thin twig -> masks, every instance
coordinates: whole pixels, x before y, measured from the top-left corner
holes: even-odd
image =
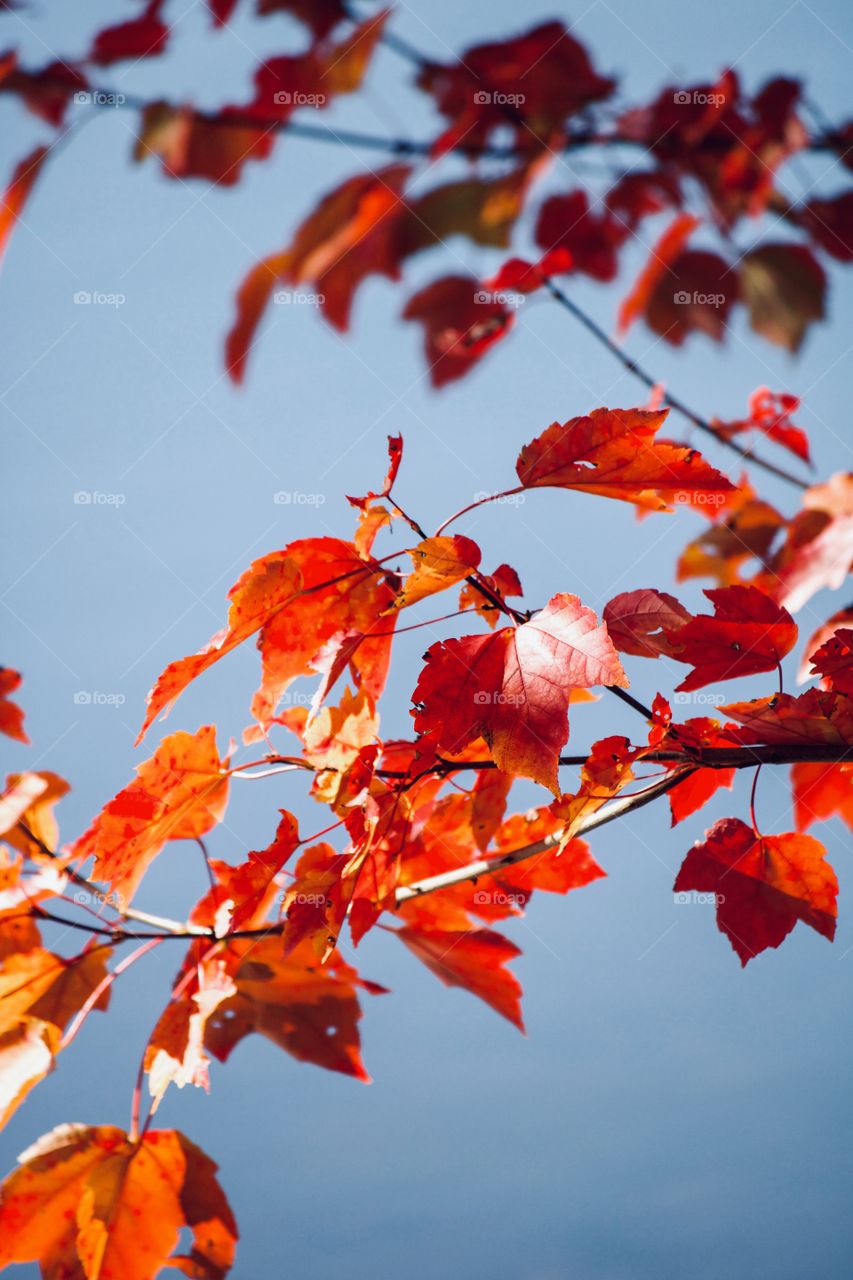
[[[425,878],[398,890],[396,896],[396,905],[457,884],[491,874],[554,848],[562,840],[562,832],[558,831],[544,839],[490,859],[484,858],[435,876]],[[658,784],[635,796],[623,797],[600,809],[578,825],[576,835],[580,836],[644,806],[668,791],[694,771],[693,766],[667,774]]]
[[[698,768],[751,768],[758,764],[785,764],[801,762],[846,763],[853,761],[853,746],[841,749],[823,744],[811,746],[778,744],[762,744],[755,746],[704,748],[693,751],[651,751],[642,757],[646,762],[667,763],[677,766],[647,790],[617,799],[579,824],[576,835],[582,835],[646,805],[675,786]],[[113,946],[128,941],[209,939],[213,943],[246,938],[251,939],[278,934],[284,929],[284,922],[276,922],[259,928],[235,930],[218,938],[213,930],[188,923],[166,922],[172,927],[156,932],[115,930],[59,916],[38,904],[33,904],[30,914],[65,926],[110,938]],[[429,877],[398,890],[397,903],[494,872],[554,847],[562,837],[559,832],[542,841],[490,858],[484,858],[435,877]],[[492,761],[460,762],[458,768],[494,768]],[[583,763],[587,757],[562,757],[561,763]],[[162,917],[148,917],[159,922]]]
[[[664,403],[678,412],[696,427],[712,437],[720,444],[735,453],[746,462],[750,462],[801,490],[806,490],[809,486],[808,482],[715,430],[711,423],[671,393],[665,392],[663,398]],[[546,278],[544,283],[553,298],[576,319],[609,351],[618,359],[625,369],[642,382],[647,388],[652,389],[658,385],[657,381],[632,358],[625,353],[593,319],[550,279]]]
[[[434,150],[434,140],[415,139],[399,136],[388,136],[368,132],[261,115],[248,111],[230,111],[227,115],[190,108],[193,119],[210,126],[287,133],[298,138],[334,145],[382,151],[393,155],[431,157]],[[565,153],[587,148],[618,147],[647,151],[647,145],[640,140],[612,132],[603,134],[594,128],[567,135],[560,150]],[[149,99],[108,88],[89,85],[91,105],[111,110],[122,109],[142,112],[161,103],[163,99]],[[468,157],[516,160],[530,156],[530,147],[477,143],[462,141],[453,149]],[[813,153],[837,152],[843,142],[829,130],[812,138],[804,149]],[[694,152],[724,150],[730,145],[715,139],[705,139],[695,143]],[[68,89],[68,82],[60,78],[41,75],[38,83],[47,88]],[[19,91],[8,79],[0,84],[0,94],[18,95]]]

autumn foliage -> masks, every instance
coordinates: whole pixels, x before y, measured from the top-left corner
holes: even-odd
[[[108,1012],[111,988],[128,967],[175,938],[182,953],[156,1025],[144,1037],[129,1129],[65,1124],[25,1151],[0,1196],[0,1263],[38,1261],[45,1276],[150,1278],[167,1265],[204,1280],[226,1275],[238,1235],[213,1162],[180,1133],[151,1127],[168,1088],[210,1087],[211,1069],[249,1035],[262,1035],[296,1059],[368,1082],[359,1039],[363,1000],[386,992],[345,960],[338,945],[385,929],[444,985],[462,988],[523,1029],[516,946],[500,930],[538,892],[568,895],[604,877],[588,839],[598,826],[666,795],[673,827],[701,809],[742,771],[791,765],[794,830],[761,832],[753,809],[720,819],[684,854],[673,892],[712,894],[716,924],[743,966],[802,926],[833,941],[839,884],[813,827],[837,817],[853,829],[853,610],[840,608],[812,635],[801,634],[795,616],[822,588],[839,589],[853,565],[853,475],[806,482],[810,451],[796,397],[759,386],[736,421],[698,413],[626,363],[647,388],[630,403],[521,426],[518,458],[506,457],[506,485],[428,530],[397,500],[406,462],[402,437],[392,434],[372,492],[348,497],[352,525],[267,552],[248,566],[229,591],[221,630],[157,674],[138,724],[149,754],[81,834],[60,837],[56,812],[69,783],[39,768],[10,775],[0,809],[0,1115],[4,1122],[58,1063],[67,1044]],[[269,350],[260,325],[277,288],[312,288],[326,322],[346,331],[365,279],[402,280],[408,260],[457,236],[506,254],[490,280],[454,269],[405,297],[400,316],[418,325],[433,386],[460,379],[512,334],[518,300],[533,295],[578,315],[569,290],[575,276],[612,282],[636,228],[663,214],[668,222],[613,320],[622,334],[639,322],[676,347],[697,334],[723,342],[731,311],[744,307],[754,333],[795,352],[825,311],[826,261],[853,258],[853,192],[791,203],[775,179],[791,155],[816,147],[850,161],[851,128],[812,130],[798,81],[778,77],[750,96],[730,70],[712,85],[663,88],[654,101],[615,111],[616,82],[560,24],[554,21],[439,63],[408,50],[414,82],[436,111],[435,137],[392,142],[390,162],[355,173],[328,193],[240,282],[223,362],[235,383]],[[166,179],[236,185],[246,165],[265,161],[302,122],[361,86],[394,18],[387,11],[356,19],[347,4],[258,0],[261,17],[283,10],[303,25],[308,47],[259,64],[246,99],[204,112],[179,100],[137,103],[136,159],[157,164]],[[609,600],[599,615],[558,581],[549,600],[525,601],[523,566],[489,565],[463,524],[469,510],[548,487],[579,510],[598,498],[632,505],[639,519],[703,518],[676,565],[684,600],[640,581]],[[173,39],[162,2],[154,1],[94,36],[85,59],[24,67],[12,51],[0,57],[0,88],[57,134],[117,62],[162,56]],[[324,812],[318,835],[302,833],[290,811],[270,809],[268,846],[210,860],[203,840],[225,817],[233,779],[275,774],[303,781]],[[259,673],[241,724],[156,731],[189,686],[243,645],[257,650]],[[433,601],[456,633],[427,647],[411,686],[411,734],[403,740],[382,735],[382,695],[413,605]],[[134,897],[151,864],[184,839],[202,844],[210,880],[186,921],[138,910]],[[536,187],[559,151],[619,145],[643,155],[594,202],[580,189],[551,194],[535,207]],[[52,159],[50,143],[22,158],[9,178],[0,215],[0,254]],[[683,695],[748,675],[766,680],[763,696],[716,707],[718,715],[678,718]],[[620,700],[627,733],[577,742],[572,707],[595,697]],[[27,687],[15,669],[0,668],[0,730],[24,747]],[[645,660],[682,676],[647,707],[631,693],[631,673]],[[736,255],[729,232],[772,210],[787,233]],[[793,485],[799,502],[785,515],[754,489],[765,469]],[[468,161],[471,175],[422,188],[420,165],[454,155]],[[68,956],[49,949],[42,934],[72,919],[85,945]],[[538,256],[511,256],[514,228],[528,211]],[[515,813],[512,786],[523,778],[542,790],[537,808]],[[785,690],[782,661],[795,652],[805,690]],[[214,26],[229,22],[238,0],[208,0]],[[310,679],[311,707],[293,707],[288,689]],[[73,890],[89,893],[98,910],[77,910]],[[581,316],[613,351],[617,342]]]

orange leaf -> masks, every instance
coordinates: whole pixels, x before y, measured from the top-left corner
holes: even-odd
[[[518,948],[501,934],[485,929],[463,931],[430,929],[409,925],[392,931],[446,986],[462,987],[483,1000],[520,1030],[524,1031],[520,1005],[521,987],[515,976],[504,968],[506,963],[521,954]]]
[[[504,601],[510,597],[519,597],[523,595],[522,587],[516,571],[508,564],[500,564],[492,575],[480,575],[481,580],[490,591]],[[461,610],[472,608],[485,620],[492,630],[503,614],[483,593],[467,582],[460,591],[459,606]]]
[[[4,1126],[30,1092],[54,1067],[55,1056],[58,1050],[60,1034],[53,1025],[35,1018],[24,1018],[11,1029],[0,1033],[0,1129]]]
[[[5,832],[6,841],[26,856],[36,861],[45,861],[41,845],[55,853],[59,843],[59,827],[52,809],[70,790],[69,783],[50,770],[36,773],[12,774],[7,779],[8,790],[0,802],[0,833],[5,828],[12,811],[6,806],[11,804],[18,814]],[[32,833],[32,839],[16,826],[19,821]]]
[[[577,792],[563,795],[551,805],[550,811],[564,823],[560,846],[561,856],[569,841],[573,840],[582,820],[599,809],[634,779],[632,767],[641,750],[632,747],[628,739],[617,734],[595,742],[581,770],[581,782]]]
[[[734,489],[728,480],[708,464],[696,450],[654,439],[669,411],[619,410],[600,409],[562,424],[555,423],[522,450],[515,466],[523,488],[558,487],[583,491],[638,504],[651,510],[668,511],[672,500],[683,504],[695,493],[723,495]]]
[[[793,765],[791,778],[794,798],[795,821],[799,830],[806,830],[816,821],[824,821],[836,816],[842,819],[853,831],[853,763],[826,764],[815,762],[799,762]]]
[[[302,575],[302,592],[265,621],[259,640],[263,672],[261,685],[253,699],[252,712],[262,729],[272,722],[278,701],[294,679],[319,672],[325,677],[315,700],[318,704],[348,666],[356,684],[375,700],[382,693],[387,675],[396,617],[384,617],[397,594],[398,580],[372,560],[362,558],[352,543],[331,537],[299,540],[285,550],[298,565]]]
[[[136,741],[137,746],[161,710],[167,710],[191,681],[256,632],[297,594],[303,584],[298,564],[285,551],[273,553],[254,562],[229,591],[230,608],[226,627],[215,634],[198,653],[170,663],[160,675],[148,696],[146,717]]]
[[[715,895],[718,928],[728,937],[743,966],[764,949],[778,947],[800,919],[832,942],[835,935],[838,885],[834,870],[825,860],[825,848],[814,838],[795,833],[761,837],[739,819],[727,818],[716,823],[690,851],[676,877],[674,893],[699,892]]]
[[[629,293],[620,305],[617,322],[618,333],[625,333],[637,317],[644,313],[661,278],[667,273],[670,262],[682,252],[691,234],[700,224],[700,219],[686,213],[678,213],[655,244],[647,262]]]
[[[180,998],[170,1000],[157,1022],[146,1047],[143,1066],[148,1075],[153,1113],[158,1107],[169,1085],[173,1082],[179,1089],[190,1083],[209,1091],[208,1068],[209,1061],[204,1048],[204,1039],[208,1022],[218,1008],[235,994],[236,988],[221,957],[205,958],[191,948],[185,966],[193,975],[192,984],[183,991]]]
[[[352,177],[327,194],[300,225],[289,247],[255,265],[242,283],[237,296],[237,316],[226,340],[226,366],[234,381],[241,382],[256,329],[277,281],[294,286],[311,284],[327,320],[340,331],[347,330],[354,293],[363,279],[371,274],[383,274],[392,279],[399,279],[397,219],[402,209],[402,192],[411,170],[403,165],[392,165],[371,174]]]
[[[215,1057],[224,1062],[237,1044],[252,1031],[262,1034],[296,1058],[370,1082],[361,1058],[358,1025],[361,1015],[356,992],[359,985],[377,995],[384,990],[365,981],[333,951],[322,966],[308,943],[285,957],[279,937],[266,938],[231,942],[229,948],[237,994],[217,1008],[206,1024],[205,1045]]]
[[[247,860],[236,866],[216,860],[209,861],[216,883],[194,908],[190,918],[193,923],[212,928],[220,936],[228,930],[258,927],[262,924],[277,892],[276,877],[299,844],[298,824],[296,818],[286,810],[282,810],[274,840],[265,850],[249,852]]]
[[[397,609],[411,605],[456,583],[468,576],[479,566],[481,555],[479,547],[469,538],[459,535],[443,535],[425,539],[408,552],[413,561],[414,570],[406,579],[393,605]]]
[[[796,697],[785,694],[745,702],[724,705],[721,710],[746,728],[739,730],[728,728],[733,740],[754,744],[758,743],[804,745],[853,746],[853,700],[847,696],[817,689],[812,689]]]
[[[228,759],[221,759],[217,751],[215,726],[204,726],[193,735],[181,731],[164,738],[153,756],[136,768],[137,777],[108,803],[89,828],[73,845],[73,857],[95,857],[94,878],[109,882],[121,901],[129,901],[151,862],[170,840],[201,838],[221,820],[228,801]]]
[[[212,117],[205,116],[191,107],[175,106],[163,101],[149,103],[143,111],[140,132],[134,152],[134,159],[139,162],[152,155],[160,157],[164,174],[177,179],[200,178],[224,186],[233,186],[240,180],[243,167],[249,160],[264,160],[271,154],[276,136],[270,127],[246,123],[246,112],[233,107],[225,107]]]
[[[53,1067],[63,1029],[74,1014],[78,1012],[106,977],[105,952],[95,948],[69,960],[36,946],[4,956],[0,976],[0,1128],[29,1092]],[[110,995],[106,990],[95,1006],[105,1010]]]
[[[255,342],[255,334],[275,288],[277,284],[286,279],[292,256],[285,250],[259,261],[242,280],[236,295],[236,316],[225,342],[225,364],[227,373],[236,384],[241,384],[244,377],[249,354]]]
[[[216,1178],[216,1165],[178,1131],[149,1131],[135,1143],[117,1128],[62,1124],[22,1154],[19,1168],[3,1184],[0,1206],[0,1266],[16,1262],[40,1262],[44,1276],[120,1277],[124,1280],[153,1280],[169,1263],[206,1280],[221,1280],[232,1264],[238,1229]],[[169,1257],[185,1225],[193,1231],[193,1250],[187,1263]]]
[[[0,207],[0,264],[8,246],[12,231],[19,218],[48,152],[49,148],[42,146],[37,148],[16,166],[9,184],[4,193]]]
[[[483,852],[487,849],[503,820],[507,800],[513,781],[512,776],[497,768],[479,771],[472,791],[471,802],[471,827],[477,847]]]

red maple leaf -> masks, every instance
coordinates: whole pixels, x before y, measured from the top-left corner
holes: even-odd
[[[718,927],[726,934],[743,965],[767,948],[778,947],[800,919],[832,942],[835,935],[838,885],[834,870],[825,860],[825,849],[816,839],[797,833],[761,837],[739,819],[725,818],[715,824],[688,854],[675,880],[674,893],[694,892],[715,894]]]
[[[698,615],[679,628],[668,633],[673,655],[677,661],[692,665],[694,669],[678,687],[679,691],[691,691],[720,680],[745,676],[775,669],[796,642],[798,629],[790,614],[763,592],[752,586],[734,586],[704,591],[705,596],[714,604],[714,616]]]
[[[599,408],[584,416],[553,424],[520,452],[515,468],[523,487],[560,487],[632,502],[649,510],[668,511],[673,499],[682,504],[699,492],[708,498],[722,496],[734,490],[730,482],[707,463],[696,450],[666,441],[658,441],[654,438],[667,416],[669,410],[611,409]]]
[[[518,628],[506,627],[484,636],[469,636],[437,643],[431,647],[413,696],[416,731],[430,735],[437,749],[455,753],[480,736],[485,739],[495,761],[503,770],[535,779],[558,794],[557,760],[569,734],[568,708],[571,689],[600,685],[627,686],[628,682],[606,629],[575,595],[557,594],[538,615]]]

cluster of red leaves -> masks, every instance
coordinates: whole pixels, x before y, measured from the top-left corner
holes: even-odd
[[[842,474],[805,492],[802,509],[789,519],[715,470],[694,448],[660,437],[665,410],[596,410],[549,427],[520,451],[513,493],[551,487],[629,502],[643,514],[690,506],[709,520],[679,560],[679,579],[711,577],[711,613],[693,613],[672,595],[649,588],[619,594],[598,616],[575,595],[560,591],[540,610],[516,609],[522,585],[509,564],[485,574],[476,542],[440,531],[379,559],[373,541],[402,514],[391,497],[403,451],[399,436],[389,440],[389,469],[381,490],[348,500],[359,514],[354,538],[302,538],[253,562],[230,591],[227,624],[200,651],[168,664],[152,688],[141,736],[196,678],[244,642],[255,640],[262,662],[246,743],[287,731],[299,744],[284,766],[312,773],[311,797],[331,811],[332,826],[306,839],[286,809],[267,848],[208,863],[211,883],[182,927],[187,949],[143,1055],[151,1108],[142,1129],[61,1127],[26,1153],[0,1193],[0,1264],[38,1260],[45,1276],[151,1278],[167,1265],[204,1280],[223,1278],[232,1262],[237,1230],[209,1160],[178,1132],[153,1132],[149,1122],[170,1085],[208,1088],[211,1059],[224,1062],[248,1035],[258,1032],[296,1058],[367,1082],[360,1046],[360,993],[384,993],[342,958],[342,932],[356,947],[373,927],[388,930],[445,985],[466,989],[521,1029],[520,983],[508,967],[519,950],[496,926],[523,911],[535,890],[567,894],[604,876],[583,837],[617,796],[630,805],[632,783],[668,787],[673,825],[696,813],[747,764],[776,749],[791,758],[796,831],[765,835],[737,817],[716,822],[686,855],[673,890],[713,895],[718,924],[743,963],[782,942],[799,921],[833,939],[838,882],[810,825],[837,816],[853,830],[853,610],[840,610],[808,642],[802,674],[820,682],[797,697],[781,692],[678,723],[658,694],[644,742],[614,735],[591,744],[573,791],[564,791],[559,770],[572,706],[600,685],[627,696],[621,653],[687,668],[675,694],[778,670],[799,635],[792,615],[822,587],[839,587],[853,565],[853,478]],[[750,98],[730,70],[715,84],[664,90],[651,105],[623,113],[615,130],[596,111],[617,89],[560,22],[547,23],[512,39],[475,46],[445,65],[421,58],[415,80],[445,122],[430,148],[430,165],[453,150],[472,162],[469,175],[422,190],[416,163],[397,163],[346,179],[322,198],[281,251],[256,263],[241,286],[225,356],[229,376],[239,381],[276,288],[315,290],[327,322],[346,331],[359,285],[374,275],[396,282],[412,256],[456,237],[504,251],[553,150],[603,138],[642,145],[647,167],[617,177],[600,196],[582,188],[546,194],[531,225],[539,261],[511,258],[489,281],[463,273],[437,278],[409,298],[402,316],[419,324],[434,386],[462,377],[513,328],[522,301],[567,275],[612,282],[624,250],[648,218],[671,217],[619,312],[621,331],[640,318],[676,346],[695,330],[722,341],[735,305],[745,304],[753,330],[794,351],[824,310],[826,278],[817,254],[853,259],[853,192],[791,205],[775,184],[781,166],[810,143],[797,82],[776,78]],[[68,785],[50,772],[11,775],[0,810],[0,1123],[14,1112],[95,1010],[106,1010],[113,981],[159,938],[130,926],[158,921],[130,905],[152,861],[174,841],[202,841],[226,813],[235,748],[220,754],[213,725],[168,735],[76,841],[62,848],[53,809]],[[259,63],[248,100],[209,111],[163,101],[142,110],[135,157],[157,156],[166,178],[234,185],[249,160],[264,161],[297,110],[321,110],[360,87],[386,30],[387,10],[357,22],[341,0],[257,0],[257,14],[288,13],[304,24],[309,46]],[[24,69],[14,53],[0,55],[0,86],[54,131],[65,126],[75,96],[96,93],[92,69],[163,55],[172,38],[163,0],[148,0],[133,17],[96,33],[84,58]],[[413,739],[383,739],[378,714],[399,613],[450,589],[478,631],[432,644],[413,688]],[[758,388],[743,419],[711,422],[723,441],[758,433],[809,462],[795,397]],[[93,893],[91,940],[75,956],[43,947],[40,927],[74,906],[70,886]],[[41,145],[16,166],[0,205],[0,256],[50,152]],[[724,240],[736,222],[774,212],[802,239],[758,244],[735,261]],[[17,672],[0,668],[0,730],[25,744]],[[522,815],[506,811],[517,778],[545,786],[549,802]],[[683,206],[698,186],[709,211],[703,227],[723,229],[723,249],[690,243],[703,223]],[[311,711],[281,708],[292,681],[317,677]],[[207,0],[214,26],[230,22],[239,0]],[[146,942],[110,969],[113,948],[137,935]],[[849,166],[850,125],[836,131],[838,151]],[[173,1254],[185,1228],[193,1234],[190,1254]]]
[[[524,910],[535,890],[567,894],[604,876],[583,837],[603,808],[635,783],[668,786],[673,824],[699,811],[762,748],[830,748],[834,759],[800,760],[793,772],[796,831],[765,836],[736,817],[718,821],[686,855],[674,892],[713,894],[719,924],[743,963],[783,940],[800,920],[831,940],[835,930],[837,882],[821,844],[804,830],[817,820],[840,815],[853,829],[853,612],[839,612],[808,643],[809,672],[823,687],[726,706],[727,721],[703,717],[675,723],[669,703],[658,694],[645,742],[612,735],[591,745],[574,791],[563,791],[558,772],[572,705],[598,685],[621,691],[629,682],[618,654],[676,663],[688,669],[675,695],[734,678],[776,671],[797,640],[797,627],[783,600],[825,583],[827,558],[807,549],[831,528],[837,541],[851,522],[849,477],[807,493],[803,529],[787,532],[774,580],[765,568],[758,582],[727,581],[706,593],[714,612],[694,614],[673,596],[650,588],[626,592],[608,602],[600,619],[574,595],[559,593],[538,611],[514,608],[522,586],[510,565],[482,573],[480,548],[471,538],[439,531],[388,557],[374,556],[374,539],[402,514],[392,495],[402,458],[402,439],[390,436],[388,473],[380,489],[348,500],[359,516],[353,541],[330,537],[299,540],[254,562],[231,590],[228,623],[198,652],[168,664],[151,691],[142,733],[198,677],[240,644],[256,638],[263,669],[247,743],[283,730],[297,736],[298,753],[264,758],[312,772],[311,796],[331,811],[333,823],[317,837],[301,838],[295,817],[283,809],[271,844],[235,863],[209,859],[210,885],[182,927],[187,949],[142,1059],[151,1102],[142,1130],[62,1129],[42,1141],[3,1187],[0,1220],[8,1230],[0,1257],[96,1278],[110,1261],[134,1250],[133,1277],[148,1280],[165,1263],[213,1280],[229,1267],[237,1232],[209,1161],[177,1132],[154,1133],[148,1124],[170,1085],[208,1088],[211,1060],[225,1062],[248,1034],[261,1034],[298,1060],[368,1081],[360,1049],[360,993],[381,994],[338,950],[343,929],[355,947],[375,926],[389,931],[445,985],[464,988],[521,1029],[520,983],[507,966],[520,952],[495,926]],[[220,754],[213,725],[168,735],[76,841],[61,849],[53,808],[68,786],[49,772],[12,775],[0,804],[0,832],[8,843],[0,868],[0,1114],[10,1116],[96,1009],[103,1009],[126,960],[108,969],[107,959],[134,920],[158,923],[130,904],[152,860],[174,841],[199,841],[223,819],[235,766],[232,747]],[[617,499],[644,513],[719,506],[733,522],[754,503],[694,450],[659,437],[667,410],[600,410],[549,427],[520,451],[513,493],[548,487]],[[385,684],[397,618],[402,611],[450,590],[480,631],[431,645],[412,694],[415,737],[410,741],[382,739],[377,704]],[[67,958],[43,948],[38,924],[59,918],[69,885],[83,885],[103,904],[89,944]],[[753,425],[795,430],[787,417],[797,406],[761,392],[750,407]],[[550,802],[525,814],[507,814],[511,788],[522,777],[550,789]],[[319,681],[310,710],[279,707],[290,682],[312,675]],[[157,1205],[157,1229],[139,1237],[137,1209]],[[22,738],[20,711],[4,698],[4,728]],[[184,1226],[195,1234],[190,1257],[170,1257]],[[513,267],[521,284],[538,287],[541,269]],[[20,677],[6,670],[2,693],[15,692]],[[346,673],[353,683],[333,702],[332,691]],[[789,543],[808,558],[798,570]]]
[[[560,148],[610,139],[644,147],[648,165],[622,173],[603,194],[580,188],[546,196],[535,218],[534,239],[544,254],[542,275],[579,272],[603,283],[615,279],[621,253],[647,219],[674,214],[619,312],[621,330],[642,315],[654,332],[678,346],[693,330],[722,341],[735,304],[745,303],[753,330],[796,351],[810,325],[824,315],[826,277],[814,249],[842,262],[853,259],[853,191],[793,204],[774,185],[781,166],[811,142],[801,115],[802,86],[788,78],[772,79],[751,98],[731,70],[713,84],[665,88],[650,105],[629,109],[607,126],[595,111],[614,96],[617,81],[597,72],[588,53],[559,22],[548,22],[513,38],[469,48],[448,64],[420,58],[414,85],[428,95],[446,124],[431,147],[430,165],[448,152],[459,151],[478,167],[474,175],[413,193],[420,174],[412,165],[394,164],[345,179],[306,216],[285,249],[258,260],[237,291],[237,316],[226,342],[225,365],[234,381],[241,381],[259,322],[276,288],[310,285],[328,322],[344,331],[358,285],[373,274],[396,281],[410,256],[461,234],[476,244],[505,249],[537,178]],[[135,157],[156,155],[166,177],[234,185],[249,160],[268,160],[281,130],[297,111],[324,111],[341,95],[358,91],[384,34],[388,11],[357,23],[340,0],[258,0],[259,15],[288,11],[311,32],[308,49],[265,58],[255,69],[253,96],[210,112],[164,101],[149,103],[142,112]],[[517,309],[501,289],[491,291],[472,276],[460,273],[436,279],[409,298],[402,315],[424,325],[426,358],[434,386],[462,376],[513,327]],[[74,95],[96,93],[91,70],[164,54],[171,38],[162,0],[150,0],[136,17],[99,31],[81,61],[56,60],[34,71],[20,67],[14,52],[0,56],[0,86],[56,130],[63,126]],[[684,210],[686,196],[697,183],[709,208],[708,226],[730,230],[735,222],[771,211],[804,236],[806,242],[768,241],[729,261],[717,248],[687,246],[701,219]],[[7,190],[0,219],[0,252],[47,152],[41,147],[19,164]],[[237,0],[210,0],[216,25],[230,21]],[[493,159],[509,155],[512,163],[495,174]],[[843,159],[845,128],[833,134]],[[502,151],[497,142],[508,130],[512,143]],[[790,445],[790,432],[770,435]]]

